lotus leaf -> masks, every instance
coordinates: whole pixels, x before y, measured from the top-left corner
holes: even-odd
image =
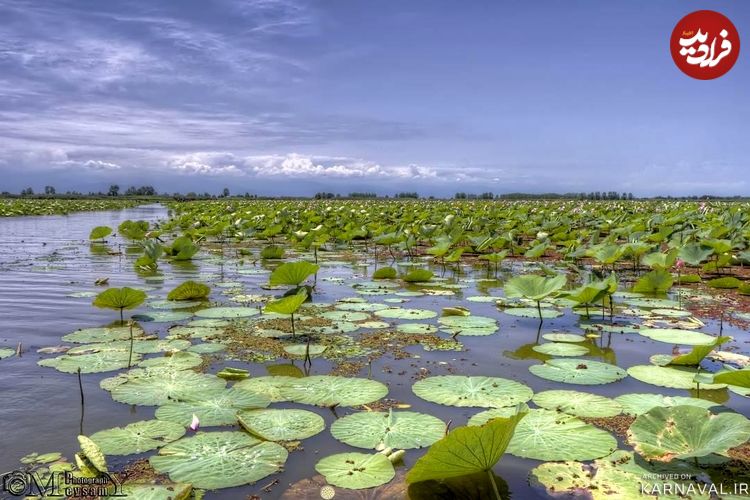
[[[90,240],[95,240],[102,239],[108,236],[112,233],[112,229],[107,226],[95,226],[91,231],[89,237]]]
[[[373,454],[357,453],[342,453],[326,457],[319,461],[315,467],[316,471],[324,476],[327,482],[332,485],[355,490],[377,487],[392,480],[395,475],[395,471],[391,462],[385,455],[378,453]]]
[[[641,328],[638,332],[639,334],[657,341],[673,344],[692,345],[712,345],[716,342],[716,338],[708,334],[687,330],[675,329]]]
[[[239,412],[236,417],[243,428],[252,434],[268,441],[288,441],[305,439],[317,434],[325,429],[325,423],[322,417],[312,411],[297,409],[257,409],[255,410],[244,410]]]
[[[726,388],[726,384],[714,383],[701,383],[700,386],[693,380],[698,371],[693,369],[680,367],[666,367],[650,365],[636,365],[627,369],[628,374],[632,377],[646,383],[663,387],[679,389],[697,389],[699,388],[709,390]]]
[[[610,417],[618,415],[622,412],[622,407],[620,403],[612,399],[602,396],[594,394],[576,391],[564,390],[550,390],[535,394],[532,401],[542,408],[559,411],[571,415],[579,417],[592,417],[597,418]]]
[[[59,371],[67,373],[77,373],[79,369],[83,373],[97,373],[127,368],[131,360],[130,353],[126,351],[116,350],[108,350],[90,354],[70,355],[66,354],[58,357],[40,360],[38,363],[40,366],[51,367]],[[132,364],[137,363],[140,359],[140,355],[133,352],[132,359]]]
[[[306,280],[310,276],[318,272],[321,266],[305,261],[291,262],[285,263],[277,267],[270,275],[269,282],[271,286],[284,285],[289,285],[298,286]]]
[[[91,440],[97,444],[105,455],[126,455],[142,453],[165,445],[182,437],[185,432],[185,426],[176,423],[160,420],[147,420],[129,424],[124,427],[117,427],[100,431],[90,436]]]
[[[425,269],[415,269],[406,274],[402,279],[406,282],[415,283],[424,282],[428,282],[435,275],[432,271]]]
[[[656,269],[658,270],[651,271],[638,279],[633,288],[633,292],[649,294],[666,293],[672,286],[674,279],[669,271],[662,269]]]
[[[612,364],[583,359],[551,359],[540,365],[533,365],[528,368],[530,372],[542,378],[559,382],[584,385],[600,385],[615,382],[627,376],[626,371]]]
[[[179,285],[168,293],[167,300],[178,301],[183,301],[199,299],[205,299],[210,293],[210,286],[190,280]]]
[[[449,333],[467,336],[481,336],[490,335],[498,331],[497,321],[492,318],[480,316],[442,316],[438,321],[442,328]]]
[[[145,368],[152,368],[156,367],[174,370],[186,370],[198,366],[203,362],[203,358],[199,354],[188,352],[179,351],[169,355],[150,358],[140,362],[138,366]]]
[[[201,374],[188,370],[148,370],[135,376],[130,377],[124,382],[112,387],[111,392],[113,400],[128,404],[148,406],[163,405],[173,400],[191,400],[215,394],[225,387],[226,381],[213,375]]]
[[[285,448],[275,443],[261,441],[243,432],[201,432],[192,437],[183,438],[160,449],[159,454],[150,458],[150,463],[157,472],[168,474],[172,481],[187,482],[197,488],[210,489],[233,487],[256,482],[280,470],[289,455]]]
[[[533,391],[525,385],[508,379],[492,377],[472,376],[447,375],[426,378],[415,383],[412,387],[412,391],[419,397],[428,401],[451,406],[468,407],[483,407],[487,408],[513,406],[527,402],[533,396]]]
[[[568,342],[550,342],[532,347],[532,349],[543,354],[554,356],[579,356],[589,354],[589,348],[587,347]]]
[[[384,267],[376,270],[372,275],[372,279],[392,279],[397,277],[397,271],[392,267]]]
[[[390,410],[386,412],[362,412],[349,415],[335,421],[331,427],[331,434],[338,440],[355,447],[375,449],[382,445],[387,448],[404,449],[419,448],[429,446],[443,437],[446,431],[445,422],[433,416],[421,413],[406,411],[394,411]]]
[[[623,413],[634,415],[640,415],[656,407],[667,407],[688,405],[706,409],[710,408],[717,405],[712,401],[690,397],[674,396],[665,396],[660,394],[642,393],[637,394],[627,394],[616,397],[615,401],[622,405]]]
[[[64,335],[62,338],[63,341],[77,343],[103,343],[129,339],[130,337],[130,327],[119,327],[117,328],[89,328],[78,330],[70,334]],[[145,333],[139,328],[133,327],[133,335],[135,338],[142,337]]]
[[[388,308],[379,310],[374,312],[375,315],[382,318],[393,319],[419,320],[424,319],[428,319],[436,317],[437,313],[434,311],[423,309],[411,309],[396,307],[390,307]]]
[[[301,378],[292,378],[280,388],[282,394],[286,399],[300,403],[321,406],[357,406],[374,402],[387,395],[388,390],[385,385],[377,381],[360,378],[353,378],[321,375]]]
[[[213,319],[236,318],[242,318],[254,316],[260,314],[257,308],[249,307],[215,307],[200,310],[195,313],[195,315],[201,318]]]
[[[264,395],[240,389],[232,388],[232,389],[213,392],[209,394],[198,394],[194,396],[188,393],[185,400],[168,402],[158,408],[155,414],[156,419],[174,422],[187,427],[190,423],[194,414],[198,417],[202,426],[215,426],[232,425],[236,423],[236,415],[239,410],[254,408],[265,408],[270,404],[270,400]]]
[[[100,472],[108,472],[108,469],[105,457],[99,446],[90,438],[84,435],[79,435],[77,438],[83,455],[93,467]]]

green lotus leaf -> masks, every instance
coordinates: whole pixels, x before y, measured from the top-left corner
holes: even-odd
[[[276,376],[282,376],[289,377],[300,378],[304,377],[304,372],[297,366],[293,363],[287,364],[266,365],[266,370],[269,375]]]
[[[211,319],[242,318],[254,316],[260,314],[258,308],[248,307],[216,307],[199,310],[194,314],[201,318]]]
[[[679,259],[692,266],[699,266],[704,261],[709,258],[713,251],[711,248],[695,243],[690,243],[681,248],[678,255]]]
[[[261,441],[243,432],[201,432],[192,437],[183,438],[167,445],[159,450],[159,454],[149,459],[151,465],[159,473],[167,473],[172,481],[191,483],[195,488],[210,489],[228,488],[256,482],[280,470],[286,461],[288,453],[285,448],[275,443]]]
[[[257,409],[255,410],[244,410],[237,413],[236,417],[243,428],[252,434],[268,441],[289,441],[306,439],[319,433],[325,429],[325,423],[322,417],[312,411],[297,409]]]
[[[559,411],[573,416],[597,418],[612,417],[618,415],[622,412],[622,408],[621,404],[614,400],[603,396],[584,392],[565,390],[549,390],[535,394],[532,400],[535,404],[545,409]]]
[[[624,394],[613,399],[621,405],[624,413],[637,416],[647,412],[653,408],[658,407],[667,407],[688,405],[706,409],[710,408],[717,405],[717,403],[707,400],[689,397],[675,396],[665,396],[660,394],[642,393],[636,394]]]
[[[281,394],[288,400],[300,403],[321,406],[357,406],[371,403],[386,396],[389,391],[385,385],[377,381],[360,378],[321,375],[301,378],[292,378],[280,387]]]
[[[154,309],[166,309],[168,310],[185,309],[193,308],[199,306],[204,302],[200,301],[193,301],[189,300],[179,301],[161,300],[157,300],[146,303],[148,307]]]
[[[210,286],[190,280],[179,285],[169,292],[166,299],[173,301],[183,301],[208,298],[210,291]]]
[[[632,288],[633,292],[650,294],[665,293],[671,288],[674,280],[670,272],[663,269],[656,269],[658,270],[651,271],[640,277]]]
[[[305,261],[291,262],[285,263],[277,267],[270,275],[269,282],[271,286],[284,285],[289,285],[298,286],[304,282],[307,278],[318,272],[321,266]]]
[[[142,240],[149,229],[149,222],[141,220],[139,221],[125,220],[118,227],[118,233],[128,239],[135,240]]]
[[[510,298],[517,297],[521,297],[537,301],[540,301],[563,287],[567,281],[565,275],[557,275],[551,278],[535,275],[525,275],[521,276],[516,276],[507,281],[504,287],[505,295]]]
[[[397,277],[397,271],[392,267],[384,267],[376,270],[372,275],[372,279],[392,279]]]
[[[547,334],[543,334],[542,337],[544,339],[553,342],[572,342],[576,343],[580,342],[584,342],[587,340],[583,335],[566,333],[551,333]]]
[[[147,313],[137,314],[132,317],[134,320],[146,322],[157,322],[164,323],[182,321],[190,318],[194,315],[190,312],[170,310],[165,311],[151,311]]]
[[[271,402],[280,402],[289,400],[287,396],[281,390],[286,388],[297,378],[296,374],[292,376],[284,375],[276,375],[250,378],[236,383],[233,387],[234,389],[251,391],[250,392],[263,395],[268,398]]]
[[[264,309],[264,313],[294,314],[307,299],[308,295],[305,289],[303,287],[298,293],[281,298],[267,303]]]
[[[129,363],[136,364],[142,357],[138,354],[133,352],[132,359],[129,352],[118,350],[109,350],[89,354],[71,355],[66,354],[58,357],[39,360],[38,365],[42,366],[55,368],[56,370],[67,373],[77,373],[79,369],[83,373],[98,373],[116,370],[128,367]]]
[[[411,309],[396,307],[390,307],[388,308],[379,310],[374,312],[375,315],[382,318],[393,319],[399,319],[416,320],[435,318],[438,314],[434,311],[423,309]]]
[[[737,278],[733,277],[723,277],[714,279],[707,281],[706,283],[709,287],[723,289],[735,289],[740,287],[744,283]]]
[[[279,246],[274,245],[270,245],[265,247],[261,250],[260,255],[261,259],[283,259],[285,252],[283,248]]]
[[[11,357],[16,355],[16,349],[6,348],[0,348],[0,360],[4,359],[5,358]]]
[[[135,498],[139,500],[187,500],[191,498],[192,491],[192,485],[184,483],[173,483],[159,484],[143,483],[125,482],[122,486],[120,493],[130,498]],[[106,498],[118,498],[115,496],[105,497]]]
[[[378,310],[385,309],[389,307],[385,304],[377,303],[369,303],[365,302],[363,303],[340,303],[335,306],[337,310],[345,311],[368,312],[373,312]]]
[[[724,370],[717,373],[713,376],[713,383],[724,384],[731,386],[746,388],[750,388],[750,369],[742,369],[740,370]],[[706,387],[702,383],[700,387]]]
[[[666,367],[650,365],[636,365],[627,369],[628,374],[632,377],[643,382],[654,385],[678,389],[704,389],[709,390],[726,388],[726,385],[721,383],[701,383],[700,386],[693,380],[698,371],[684,367]]]
[[[406,282],[413,283],[426,282],[430,281],[434,274],[432,271],[425,269],[415,269],[406,274],[402,279]]]
[[[508,447],[508,452],[519,457],[548,461],[581,460],[589,460],[609,455],[617,448],[617,440],[607,432],[590,425],[575,417],[554,411],[543,410],[530,410],[517,427]]]
[[[165,339],[163,340],[137,340],[133,342],[133,351],[142,354],[152,354],[162,352],[168,352],[184,350],[192,347],[189,340],[173,339],[169,340]],[[120,345],[122,349],[129,349],[129,341],[121,341]]]
[[[628,441],[640,455],[649,460],[668,462],[675,459],[682,459],[694,457],[701,457],[714,453],[725,455],[729,449],[743,444],[750,439],[750,421],[744,416],[734,413],[713,414],[705,409],[693,406],[674,406],[672,407],[656,407],[638,416],[628,430]]]
[[[496,418],[481,426],[469,426],[457,428],[431,446],[425,455],[419,459],[407,474],[406,479],[407,483],[415,483],[435,479],[443,479],[471,474],[484,471],[490,471],[501,458],[509,444],[519,423],[526,417],[528,413],[519,412],[508,418]]]
[[[672,344],[691,345],[712,345],[716,342],[717,338],[707,334],[690,330],[674,329],[642,328],[637,331],[641,335],[656,341]]]
[[[532,347],[534,351],[553,356],[579,356],[589,354],[589,348],[584,346],[578,345],[574,343],[558,342],[550,342]]]
[[[499,327],[495,319],[482,316],[443,316],[438,319],[438,321],[444,331],[453,334],[458,334],[466,336],[481,336],[490,335],[498,331]]]
[[[551,359],[540,365],[533,365],[529,367],[529,371],[535,375],[545,379],[565,383],[585,385],[600,385],[615,382],[627,376],[626,371],[614,365],[606,363],[584,359]]]
[[[369,319],[370,315],[364,312],[348,311],[337,310],[325,312],[320,315],[323,318],[328,319],[332,321],[351,321],[349,322],[363,321]]]
[[[334,438],[351,446],[362,448],[376,449],[382,446],[386,448],[403,449],[420,448],[429,446],[443,437],[446,431],[446,426],[443,421],[433,416],[421,413],[406,411],[394,411],[390,410],[386,412],[365,412],[355,413],[338,419],[331,425],[331,433]]]
[[[315,357],[320,355],[327,349],[327,345],[315,344],[296,344],[292,345],[288,345],[284,347],[284,351],[291,355],[301,357],[305,357],[309,353],[310,357]]]
[[[182,437],[185,432],[185,426],[176,423],[159,420],[147,420],[129,424],[124,427],[117,427],[96,432],[89,437],[97,444],[105,455],[127,455],[141,453],[163,446]]]
[[[398,332],[406,334],[432,334],[437,333],[438,329],[434,325],[423,323],[401,323],[396,328]]]
[[[171,401],[159,407],[155,414],[157,419],[176,423],[185,427],[190,424],[194,414],[198,417],[201,425],[207,427],[213,426],[234,425],[236,421],[236,415],[239,410],[255,408],[265,408],[270,404],[270,400],[264,395],[254,393],[249,391],[232,388],[232,389],[213,392],[209,394],[186,395],[186,400],[180,401]]]
[[[95,240],[102,239],[106,237],[112,233],[112,229],[107,226],[95,226],[91,231],[89,237],[90,240]]]
[[[174,400],[197,399],[203,394],[207,396],[222,391],[226,384],[224,380],[213,375],[201,374],[188,370],[147,370],[136,376],[128,377],[126,381],[112,387],[111,394],[114,400],[125,404],[149,406],[162,405]]]
[[[694,346],[690,352],[685,354],[673,356],[674,355],[664,355],[664,359],[661,359],[662,355],[656,355],[659,357],[654,364],[662,366],[698,366],[704,358],[718,346],[731,340],[731,337],[722,336],[714,338],[714,342],[709,345],[700,345]]]
[[[342,453],[325,457],[316,464],[315,468],[317,472],[323,475],[329,484],[343,488],[355,490],[373,488],[389,482],[395,475],[395,470],[390,460],[385,455],[378,453],[373,454],[357,453]]]
[[[503,378],[474,376],[448,375],[429,377],[414,383],[411,390],[419,397],[428,401],[451,406],[466,407],[483,407],[487,408],[513,406],[527,402],[533,395],[533,391],[525,385],[515,381]]]
[[[471,316],[471,311],[467,308],[459,306],[453,306],[449,307],[442,307],[442,316]]]
[[[469,418],[467,425],[472,426],[480,426],[495,418],[511,418],[517,413],[530,411],[528,405],[524,404],[510,407],[492,408],[478,413]]]
[[[203,362],[203,358],[198,354],[190,352],[179,351],[167,356],[162,356],[150,358],[140,362],[138,366],[145,368],[152,368],[156,367],[174,370],[186,370],[198,366]]]
[[[530,318],[536,318],[540,317],[539,309],[528,307],[514,307],[512,308],[507,308],[503,310],[504,313],[512,316]],[[555,309],[545,308],[541,308],[541,317],[545,319],[550,319],[563,316],[563,312]]]
[[[99,446],[90,438],[84,435],[79,435],[77,438],[83,454],[90,464],[100,472],[108,472],[108,469],[105,457]]]
[[[143,303],[147,296],[143,291],[127,287],[121,288],[110,288],[98,294],[92,303],[96,307],[122,310],[125,309],[134,309]]]

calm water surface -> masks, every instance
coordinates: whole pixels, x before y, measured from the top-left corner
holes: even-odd
[[[94,254],[87,239],[94,225],[116,226],[125,219],[140,219],[155,222],[168,218],[166,208],[156,205],[119,211],[79,213],[63,216],[0,218],[0,348],[22,345],[23,355],[0,361],[0,472],[19,468],[18,459],[31,452],[60,452],[72,460],[81,426],[81,408],[77,376],[37,366],[37,348],[62,344],[60,337],[77,329],[105,325],[118,318],[115,312],[93,308],[90,298],[70,297],[71,292],[102,291],[93,284],[97,278],[109,277],[109,286],[148,286],[149,299],[163,299],[170,289],[188,278],[211,282],[234,281],[243,283],[243,294],[264,293],[258,286],[267,281],[267,274],[241,274],[253,265],[229,259],[222,265],[217,258],[204,254],[192,264],[177,266],[160,264],[164,276],[148,279],[139,278],[133,271],[132,262],[136,257],[118,237],[108,239],[109,250],[122,250],[122,255]],[[604,386],[573,386],[546,381],[527,372],[536,359],[513,359],[508,353],[526,354],[537,338],[537,320],[512,317],[499,312],[492,304],[465,302],[465,296],[502,293],[496,288],[478,290],[476,279],[484,276],[485,271],[466,268],[457,279],[466,286],[451,297],[427,296],[410,298],[404,306],[437,310],[446,305],[468,305],[474,314],[496,317],[502,328],[495,336],[463,338],[465,352],[424,351],[418,346],[409,350],[420,357],[398,361],[388,357],[373,362],[372,376],[390,386],[388,397],[411,404],[413,411],[429,413],[460,427],[480,409],[461,409],[433,404],[415,397],[410,388],[419,372],[439,375],[451,373],[497,376],[519,380],[537,392],[551,388],[581,390],[611,396],[634,392],[647,392],[687,396],[689,392],[655,387],[630,378]],[[304,450],[290,453],[284,472],[250,486],[211,492],[205,498],[242,498],[253,494],[270,499],[280,497],[290,483],[315,475],[314,465],[321,457],[354,449],[333,439],[327,430],[303,442]],[[100,380],[114,373],[83,375],[85,402],[82,427],[85,434],[154,417],[155,407],[129,406],[112,401],[109,393],[99,388]],[[368,280],[367,273],[373,271],[372,261],[348,266],[339,261],[328,265],[323,263],[314,300],[321,303],[355,295],[350,283]],[[608,359],[622,367],[648,363],[650,354],[671,352],[671,345],[656,343],[637,335],[614,335],[600,340]],[[527,485],[528,471],[540,462],[505,455],[495,471],[508,483],[513,499],[545,498]],[[543,333],[557,331],[582,332],[577,326],[578,316],[568,311],[564,317],[545,321]],[[709,397],[726,399],[725,404],[747,415],[750,411],[747,400],[722,391]],[[263,365],[231,361],[215,363],[208,371],[215,372],[225,366],[248,368],[253,375],[266,375]],[[294,404],[274,404],[273,407],[300,407],[319,413],[330,426],[335,417],[329,410]],[[332,366],[326,360],[313,360],[312,374],[327,374]],[[169,323],[145,323],[144,329],[165,336]],[[742,347],[747,339],[746,333],[727,327],[723,333],[735,336]],[[116,468],[140,456],[110,457],[110,464]],[[409,466],[424,452],[409,450],[405,459]],[[215,287],[211,299],[232,305]],[[268,493],[259,489],[274,479],[280,480]],[[709,321],[703,331],[716,333],[718,326]],[[351,411],[339,409],[340,416]],[[342,278],[343,283],[327,279]],[[377,302],[383,297],[368,297]],[[366,376],[366,368],[358,376]]]

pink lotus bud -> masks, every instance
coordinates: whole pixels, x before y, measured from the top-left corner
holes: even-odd
[[[197,431],[199,428],[200,422],[198,417],[196,416],[198,415],[193,414],[192,416],[192,420],[189,426],[190,430]]]
[[[677,259],[675,266],[678,269],[682,269],[685,265],[684,261],[680,259]]]

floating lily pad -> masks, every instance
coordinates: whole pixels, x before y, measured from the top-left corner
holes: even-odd
[[[208,327],[217,328],[226,327],[232,323],[228,320],[217,318],[207,318],[205,319],[201,319],[193,320],[189,322],[184,326],[189,327]]]
[[[449,333],[470,336],[481,336],[493,334],[498,330],[497,322],[492,318],[480,316],[445,316],[438,319],[440,326]]]
[[[293,378],[281,387],[281,392],[288,400],[300,403],[321,406],[356,406],[371,403],[387,395],[389,389],[383,384],[373,380],[335,376],[320,375],[301,378]]]
[[[492,408],[478,413],[469,418],[467,425],[472,426],[480,426],[495,418],[510,418],[519,413],[527,412],[529,409],[528,405],[524,404],[516,406],[497,408]]]
[[[62,340],[66,342],[81,343],[102,343],[130,339],[130,328],[126,327],[110,328],[104,327],[102,328],[90,328],[78,330],[72,333],[63,336]],[[133,328],[133,338],[142,337],[144,333],[140,328]]]
[[[284,351],[292,355],[300,357],[305,357],[309,353],[310,357],[315,357],[321,355],[327,348],[327,346],[318,344],[296,344],[292,345],[288,345],[284,347]]]
[[[315,467],[316,471],[324,476],[327,482],[332,485],[350,489],[363,489],[376,487],[391,481],[395,475],[395,471],[391,462],[385,455],[378,453],[371,454],[359,453],[342,453],[326,457],[319,461]]]
[[[160,356],[147,359],[139,363],[139,366],[145,368],[153,368],[158,367],[173,370],[186,370],[199,365],[203,362],[203,358],[198,354],[191,352],[176,352],[168,356]]]
[[[356,303],[345,302],[335,305],[336,309],[343,311],[371,312],[372,312],[388,308],[387,304],[375,303],[362,302]]]
[[[541,410],[530,410],[518,425],[508,447],[508,452],[519,457],[548,461],[581,460],[590,460],[609,455],[617,448],[617,440],[607,432],[588,424],[573,416],[543,409]]]
[[[227,385],[225,381],[213,375],[201,374],[188,370],[173,371],[169,370],[146,370],[111,388],[111,394],[114,400],[120,402],[128,404],[149,406],[166,404],[172,400],[197,399],[202,393],[207,396],[223,389]]]
[[[581,345],[576,345],[575,343],[563,342],[549,342],[539,345],[537,345],[532,348],[534,351],[553,356],[579,356],[589,354],[589,348]]]
[[[429,377],[415,383],[412,387],[412,391],[419,397],[428,401],[451,406],[468,407],[495,407],[514,406],[528,401],[533,396],[533,391],[525,385],[508,379],[492,377],[448,375]]]
[[[422,309],[411,309],[396,307],[388,307],[390,308],[378,310],[373,313],[380,318],[396,319],[417,320],[434,318],[438,314],[434,311]]]
[[[245,410],[237,413],[237,418],[242,426],[250,433],[268,441],[288,441],[305,439],[315,435],[325,429],[325,423],[322,417],[312,411],[297,409],[261,409],[259,410]]]
[[[397,331],[402,333],[409,334],[432,334],[437,333],[438,329],[434,325],[423,323],[402,323],[397,326]]]
[[[258,308],[250,307],[215,307],[200,310],[195,313],[195,315],[201,318],[216,319],[251,317],[260,314]]]
[[[538,309],[530,307],[514,307],[502,309],[504,313],[513,316],[528,318],[539,318],[540,314]],[[550,319],[563,316],[563,312],[556,309],[542,308],[541,311],[541,317],[545,319]]]
[[[656,407],[638,416],[628,430],[628,441],[640,455],[647,459],[668,462],[676,458],[681,459],[706,456],[713,453],[726,454],[729,449],[741,445],[750,439],[750,421],[744,416],[734,413],[713,414],[705,409],[692,406],[676,406],[672,407]]]
[[[622,407],[620,403],[612,399],[602,396],[594,394],[576,391],[564,390],[550,390],[535,394],[532,401],[539,406],[546,409],[559,411],[571,415],[579,417],[593,417],[597,418],[610,417],[618,415],[622,412]]]
[[[188,312],[167,310],[168,311],[153,311],[132,316],[134,320],[146,322],[174,322],[186,320],[192,317],[193,313]]]
[[[637,365],[629,368],[627,371],[630,376],[642,382],[658,386],[679,389],[697,389],[698,385],[694,380],[695,375],[698,373],[696,369],[677,367],[666,367],[651,365]],[[701,383],[699,388],[708,390],[725,388],[726,384],[707,384]]]
[[[280,375],[274,376],[267,376],[250,378],[239,382],[234,385],[235,389],[248,391],[266,396],[272,402],[280,402],[288,400],[287,396],[282,393],[282,389],[287,387],[296,377]]]
[[[583,342],[587,339],[582,335],[566,333],[550,333],[542,335],[543,339],[553,342],[572,342],[576,343],[579,342]]]
[[[383,329],[388,328],[391,326],[389,323],[381,321],[368,321],[359,323],[359,327],[363,328],[372,329]]]
[[[141,453],[163,446],[182,437],[185,432],[185,426],[172,422],[160,420],[147,420],[129,424],[124,427],[117,427],[97,432],[89,437],[101,448],[104,455],[127,455]]]
[[[370,315],[364,312],[348,311],[327,311],[329,312],[322,313],[320,317],[334,321],[351,321],[349,322],[363,321],[369,319]]]
[[[703,345],[715,343],[716,338],[710,335],[703,333],[689,330],[673,329],[643,328],[638,330],[639,334],[654,340],[671,344],[686,345]]]
[[[548,380],[572,384],[591,385],[597,385],[611,383],[619,380],[627,376],[627,372],[617,366],[601,362],[583,359],[551,359],[540,365],[533,365],[529,367],[529,371],[535,375]]]
[[[278,444],[257,439],[243,432],[209,432],[178,440],[160,449],[159,454],[150,458],[150,463],[157,473],[167,473],[172,481],[187,482],[197,488],[210,489],[233,487],[256,482],[280,470],[288,456],[287,450]]]
[[[391,411],[385,412],[361,412],[343,417],[335,421],[331,427],[331,434],[338,440],[355,447],[375,449],[381,445],[387,448],[405,449],[418,448],[429,446],[443,437],[446,431],[445,422],[433,416],[421,413],[405,411]]]
[[[130,354],[126,351],[114,350],[102,351],[90,354],[70,355],[66,354],[58,357],[40,360],[38,363],[40,366],[51,367],[59,371],[67,373],[77,373],[79,368],[82,373],[98,373],[116,370],[128,367],[128,363],[131,358]],[[132,364],[136,364],[140,359],[140,355],[133,352],[132,359]]]
[[[162,484],[140,483],[125,482],[122,486],[120,493],[124,495],[128,498],[135,498],[139,500],[187,500],[191,497],[192,489],[192,485],[184,483],[170,483]],[[117,498],[115,497],[105,497],[108,498]]]
[[[697,398],[677,396],[666,396],[659,394],[641,393],[635,394],[627,394],[616,397],[615,401],[621,404],[624,413],[634,415],[640,415],[656,407],[662,407],[683,406],[687,405],[707,409],[717,405],[715,402]]]
[[[187,400],[170,402],[159,407],[155,414],[157,419],[178,423],[183,426],[188,426],[191,422],[193,414],[198,417],[202,426],[212,426],[235,425],[237,411],[252,408],[265,408],[270,404],[270,400],[264,395],[233,388],[233,389],[217,391],[210,394],[199,394],[190,399],[192,395],[188,393]]]
[[[15,349],[7,348],[0,348],[0,360],[6,358],[13,356],[17,353]]]
[[[186,309],[196,307],[201,305],[203,303],[200,301],[180,301],[162,300],[157,301],[152,301],[147,304],[149,308],[158,309],[165,309],[169,310],[180,309]]]

